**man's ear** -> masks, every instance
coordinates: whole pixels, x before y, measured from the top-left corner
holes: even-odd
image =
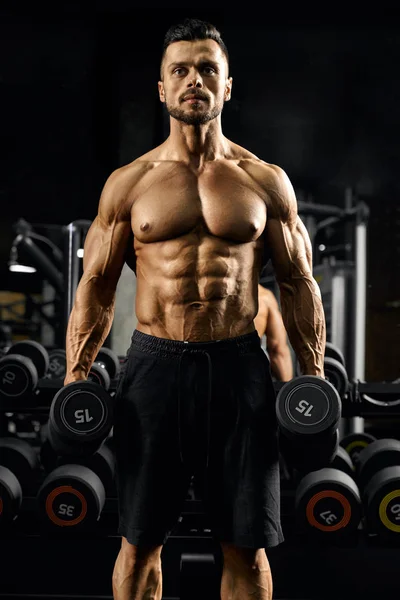
[[[225,101],[229,101],[231,98],[232,85],[233,81],[231,76],[227,80],[225,92],[225,96],[224,97]]]
[[[159,81],[158,83],[158,87],[159,97],[161,102],[165,102],[165,97],[164,86],[162,81]]]

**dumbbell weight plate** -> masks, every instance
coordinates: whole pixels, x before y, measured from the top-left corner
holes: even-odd
[[[326,380],[317,376],[306,375],[295,378],[284,384],[277,394],[276,405],[276,411],[278,424],[285,437],[296,438],[303,435],[308,436],[328,435],[336,429],[341,415],[341,401],[337,390]]]
[[[55,349],[49,352],[49,366],[46,374],[46,378],[53,379],[64,380],[66,373],[66,354],[65,350],[61,349]]]
[[[113,402],[111,397],[105,389],[96,383],[87,380],[69,383],[58,391],[54,397],[50,407],[48,426],[49,441],[57,453],[80,456],[87,455],[96,451],[109,433],[113,423]]]
[[[20,483],[14,473],[4,466],[0,465],[0,527],[1,529],[15,520],[18,516],[22,501],[23,493]]]
[[[81,465],[67,464],[58,467],[48,474],[39,489],[37,495],[37,509],[39,517],[45,528],[60,531],[64,528],[74,532],[91,529],[99,519],[105,502],[105,492],[103,484],[97,475],[87,467]]]
[[[343,354],[341,350],[336,346],[332,343],[327,341],[325,347],[325,357],[333,358],[334,359],[341,363],[344,368],[345,366],[345,359]]]
[[[279,432],[279,449],[288,466],[298,471],[303,474],[329,466],[331,462],[336,454],[338,447],[338,440],[339,434],[337,429],[334,432],[314,441],[306,436],[303,439],[299,438],[293,439],[287,438]]]
[[[87,456],[73,456],[73,464],[83,465],[90,469],[97,474],[103,484],[105,491],[107,497],[114,496],[116,492],[114,483],[115,471],[115,456],[113,451],[109,444],[105,441],[96,452]],[[56,468],[61,465],[71,464],[71,457],[66,455],[59,455],[53,448],[48,439],[45,439],[41,445],[40,450],[40,461],[44,471],[48,474]]]
[[[104,365],[101,363],[94,362],[92,365],[88,375],[88,380],[95,382],[106,390],[108,390],[110,386],[110,377]]]
[[[329,466],[331,468],[337,469],[348,474],[350,476],[354,478],[355,467],[349,455],[343,447],[339,443],[336,453]]]
[[[372,442],[376,441],[376,437],[371,434],[365,432],[361,432],[357,433],[356,432],[344,436],[339,442],[340,446],[344,448],[349,455],[356,470],[358,466],[359,458],[360,453]]]
[[[384,468],[375,474],[367,484],[363,494],[364,510],[366,517],[366,527],[369,533],[376,533],[386,539],[399,542],[400,540],[400,465],[395,465]]]
[[[180,600],[199,600],[219,598],[219,590],[218,571],[213,553],[191,553],[187,552],[181,554],[180,565],[179,596]]]
[[[348,378],[346,370],[344,366],[340,362],[333,358],[329,357],[325,357],[324,362],[324,371],[325,377],[335,388],[338,391],[340,398],[344,398],[348,391]]]
[[[49,364],[49,358],[47,350],[39,343],[33,340],[23,340],[12,345],[7,354],[20,354],[31,359],[36,368],[39,379],[45,377]]]
[[[4,437],[0,439],[0,464],[10,470],[18,480],[20,484],[24,494],[29,494],[33,489],[39,464],[38,456],[35,448],[26,441],[15,437]]]
[[[111,380],[117,378],[119,374],[121,366],[120,364],[119,357],[110,349],[106,347],[102,347],[99,351],[94,362],[98,363],[103,364]]]
[[[54,449],[51,444],[49,439],[45,439],[41,444],[39,452],[40,464],[46,474],[55,469],[59,465],[58,461],[59,455]]]
[[[325,468],[305,475],[297,487],[295,494],[295,506],[297,527],[299,531],[306,532],[311,534],[322,535],[331,539],[354,532],[358,527],[362,517],[362,503],[358,487],[351,476],[337,469]]]
[[[387,467],[400,465],[400,440],[389,438],[383,438],[370,443],[366,449],[360,454],[357,471],[357,483],[362,491],[367,484],[376,473]]]
[[[16,354],[8,354],[0,359],[0,393],[3,397],[11,399],[24,398],[28,395],[33,392],[37,385],[38,381],[38,375],[35,367],[31,359],[22,355]]]
[[[114,479],[115,473],[115,457],[113,452],[109,445],[104,442],[96,452],[88,456],[80,457],[74,457],[74,464],[78,464],[87,467],[99,477],[105,489],[105,492],[107,497],[115,495]],[[54,468],[57,466],[69,464],[71,463],[71,458],[67,456],[59,456],[55,455],[52,463]]]

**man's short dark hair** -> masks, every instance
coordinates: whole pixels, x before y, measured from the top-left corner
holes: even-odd
[[[228,65],[229,63],[229,57],[227,48],[218,29],[211,23],[201,20],[193,18],[186,18],[180,23],[171,26],[166,33],[164,38],[161,65],[162,66],[166,51],[169,45],[175,42],[182,41],[191,41],[211,39],[218,43],[226,58]]]

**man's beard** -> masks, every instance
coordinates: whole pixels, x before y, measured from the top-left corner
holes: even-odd
[[[201,113],[197,112],[188,113],[181,109],[177,107],[172,107],[166,100],[165,105],[166,109],[169,115],[177,120],[182,122],[188,125],[201,125],[206,123],[214,119],[221,114],[223,105],[217,105],[212,109]]]

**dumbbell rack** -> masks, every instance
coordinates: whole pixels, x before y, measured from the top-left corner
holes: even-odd
[[[34,517],[35,507],[35,497],[24,497],[18,517],[9,529],[0,533],[0,544],[6,551],[6,561],[3,565],[3,589],[7,592],[53,594],[57,591],[74,594],[78,588],[81,595],[102,595],[110,592],[110,574],[121,543],[117,532],[117,498],[107,498],[96,530],[84,535],[47,535],[40,531]],[[280,547],[269,549],[268,556],[274,573],[276,597],[295,597],[303,591],[311,593],[308,564],[312,561],[315,572],[326,573],[327,565],[346,571],[350,560],[354,564],[353,576],[346,579],[347,589],[354,588],[356,596],[362,587],[356,581],[357,577],[363,577],[363,573],[375,569],[380,562],[384,563],[389,580],[380,584],[379,593],[389,592],[392,572],[394,581],[397,566],[396,551],[360,530],[352,540],[348,539],[333,547],[322,542],[316,542],[296,533],[294,515],[294,495],[292,485],[282,482],[281,499],[282,523],[286,540]],[[201,501],[194,499],[187,499],[180,520],[163,550],[164,580],[165,593],[175,590],[181,552],[213,554],[217,558],[216,569],[221,569],[221,557],[219,547],[213,539],[211,530],[207,524]],[[343,403],[343,416],[356,416],[391,415],[400,413],[400,406],[393,398],[400,397],[400,384],[353,382]],[[27,401],[13,403],[1,401],[1,412],[25,412],[31,415],[47,415],[53,398],[63,384],[54,380],[41,379],[33,396]],[[370,581],[362,593],[364,598],[376,597],[378,591]],[[15,569],[23,559],[25,576],[21,579]],[[294,582],[291,587],[286,574],[289,563]],[[73,572],[65,573],[63,565],[73,564]],[[114,394],[116,382],[112,381],[109,393]],[[275,388],[277,393],[283,384],[276,381]],[[341,587],[337,594],[344,594]],[[42,477],[38,474],[38,486]],[[12,589],[18,581],[18,589]],[[90,555],[90,562],[84,559]]]

